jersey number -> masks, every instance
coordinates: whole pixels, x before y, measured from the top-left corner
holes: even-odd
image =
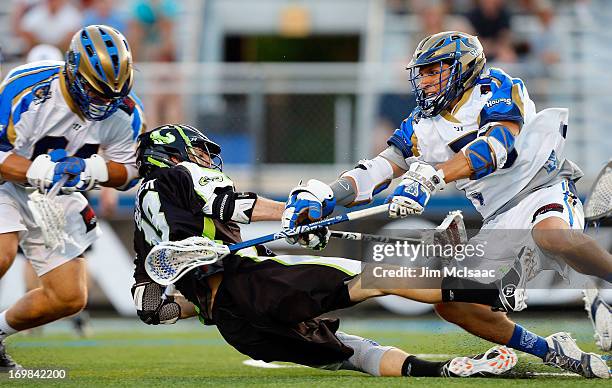
[[[141,202],[142,211],[145,213],[143,218],[142,215],[137,221],[139,227],[143,232],[146,240],[150,245],[154,245],[162,241],[169,241],[169,227],[164,214],[161,210],[161,204],[159,198],[159,194],[155,191],[147,191]]]
[[[68,140],[64,137],[52,136],[46,136],[35,143],[34,149],[31,160],[34,160],[38,155],[46,154],[52,150],[57,149],[65,149],[68,144]],[[76,152],[72,155],[83,159],[88,158],[92,155],[98,152],[99,144],[85,144]]]

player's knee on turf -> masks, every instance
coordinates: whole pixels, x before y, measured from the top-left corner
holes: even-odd
[[[342,364],[341,369],[357,370],[374,376],[381,376],[381,360],[386,352],[395,348],[388,346],[382,346],[374,341],[357,336],[351,335],[341,332],[337,332],[336,335],[339,340],[345,345],[353,349],[354,353],[351,357]]]

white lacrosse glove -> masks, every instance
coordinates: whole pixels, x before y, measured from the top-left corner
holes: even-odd
[[[300,225],[315,221],[325,217],[332,213],[336,202],[332,190],[330,186],[318,180],[310,179],[305,186],[299,185],[293,189],[291,191],[282,216],[281,223],[282,228],[286,230],[295,228]],[[326,229],[324,232],[312,232],[300,238],[300,236],[292,236],[286,238],[287,242],[291,244],[299,243],[304,246],[313,249],[321,249],[327,244],[328,232]]]
[[[410,165],[409,169],[404,175],[400,183],[391,195],[386,199],[389,204],[389,216],[392,218],[403,218],[409,215],[418,215],[422,213],[432,194],[437,192],[443,190],[446,184],[444,180],[444,175],[441,170],[437,170],[430,165],[420,162],[416,162]]]
[[[30,185],[36,188],[41,192],[44,192],[53,186],[55,169],[57,163],[53,161],[51,156],[46,153],[35,158],[26,172],[26,177]]]

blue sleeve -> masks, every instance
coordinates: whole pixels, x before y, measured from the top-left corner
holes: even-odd
[[[396,129],[391,137],[387,140],[387,144],[394,146],[400,150],[404,158],[408,158],[414,156],[419,156],[417,145],[417,138],[413,126],[415,113],[413,112],[410,116],[401,123],[400,128]]]
[[[491,98],[486,102],[480,113],[479,120],[479,128],[488,123],[498,121],[510,121],[519,123],[521,126],[524,122],[524,106],[522,89],[525,87],[521,79],[516,78],[512,78],[500,70],[496,69],[490,69],[491,88],[492,94]]]
[[[59,75],[59,66],[39,66],[41,67],[27,68],[17,71],[11,72],[0,88],[0,151],[6,152],[13,148],[13,143],[15,139],[14,127],[19,121],[22,114],[28,110],[33,99],[38,96],[44,101],[48,92],[50,82]]]

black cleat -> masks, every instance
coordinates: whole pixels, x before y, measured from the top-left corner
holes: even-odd
[[[6,349],[5,345],[4,340],[0,340],[0,372],[7,372],[10,370],[18,369],[22,369],[21,365],[16,363],[11,357],[11,356],[6,353]]]

